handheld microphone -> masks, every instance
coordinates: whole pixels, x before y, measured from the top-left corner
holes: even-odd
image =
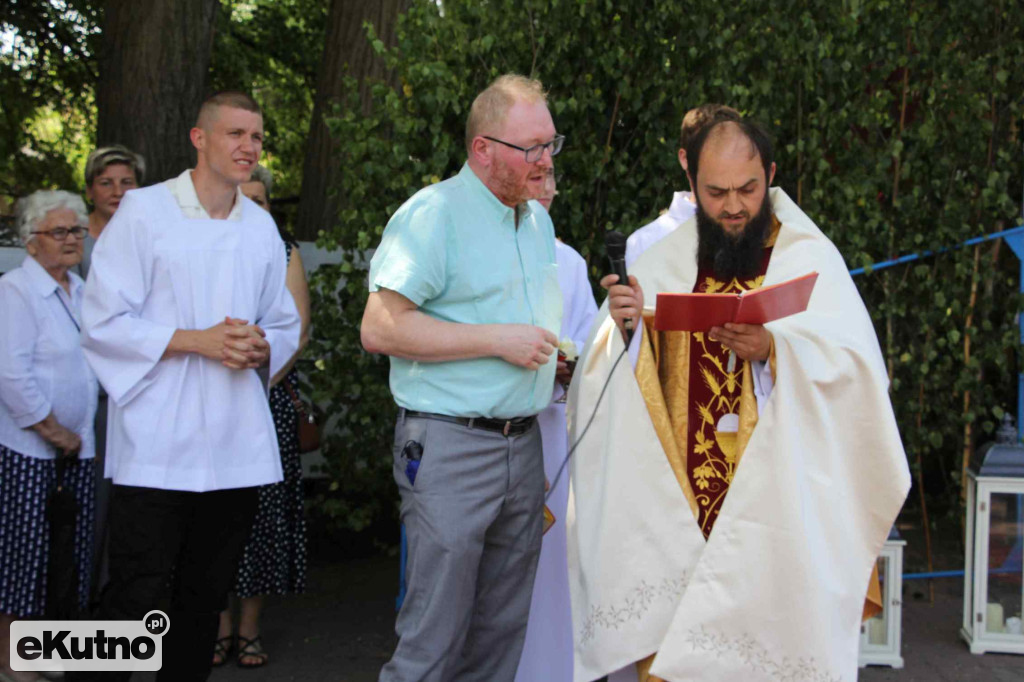
[[[611,274],[618,274],[619,284],[629,285],[625,261],[626,239],[620,232],[614,230],[606,233],[605,240],[606,253],[609,261]],[[632,338],[634,331],[631,318],[623,321],[626,328],[626,345],[628,346]]]

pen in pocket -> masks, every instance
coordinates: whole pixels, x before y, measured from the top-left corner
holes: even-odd
[[[416,441],[410,440],[403,446],[402,455],[407,461],[405,473],[410,484],[415,484],[415,480],[421,461],[423,450],[422,445]]]

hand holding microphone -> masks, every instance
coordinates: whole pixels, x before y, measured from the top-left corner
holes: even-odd
[[[609,259],[611,273],[600,280],[600,285],[608,291],[609,312],[622,333],[627,346],[631,340],[636,323],[642,319],[644,301],[643,292],[636,279],[627,275],[625,264],[625,237],[617,231],[609,231],[605,238],[606,252]]]

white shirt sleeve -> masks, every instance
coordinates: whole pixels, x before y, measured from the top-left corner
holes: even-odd
[[[159,363],[176,329],[141,318],[141,312],[149,294],[153,267],[152,245],[143,220],[136,218],[134,197],[126,195],[114,217],[104,230],[94,250],[82,308],[82,344],[87,360],[112,400],[119,405],[125,404],[152,382]]]
[[[269,377],[275,376],[297,351],[301,325],[301,321],[292,296],[286,286],[287,260],[284,243],[278,239],[275,248],[280,249],[279,257],[272,259],[259,300],[258,316],[255,323],[261,327],[266,334],[266,340],[270,346]]]
[[[51,411],[50,401],[40,388],[33,372],[34,349],[39,332],[34,312],[24,292],[5,282],[0,287],[0,400],[7,409],[18,428],[26,428],[43,420]]]
[[[768,399],[772,392],[774,385],[771,370],[770,363],[766,361],[755,361],[751,363],[754,386],[754,393],[757,403],[758,415],[760,416]]]

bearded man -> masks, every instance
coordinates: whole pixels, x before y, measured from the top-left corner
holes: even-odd
[[[686,151],[697,200],[697,215],[635,260],[628,287],[611,274],[601,281],[610,291],[570,389],[571,443],[582,437],[573,466],[573,507],[567,515],[570,573],[576,640],[575,680],[590,680],[611,673],[613,679],[686,681],[765,680],[856,680],[860,622],[875,561],[909,487],[909,474],[888,395],[886,371],[871,321],[837,249],[780,188],[769,189],[775,170],[771,141],[758,126],[743,120],[712,122],[692,140]],[[735,293],[782,282],[815,271],[820,273],[806,312],[763,325],[730,324],[692,333],[654,330],[652,300],[657,292]],[[636,320],[630,350],[635,372],[612,369]],[[606,381],[610,384],[603,400],[597,399]]]
[[[696,204],[693,192],[677,191],[674,195],[669,208],[653,221],[630,234],[626,244],[625,261],[628,269],[641,253],[688,221],[695,214]],[[703,127],[714,121],[721,120],[740,120],[739,112],[728,106],[715,103],[707,103],[689,110],[684,115],[680,129],[679,146],[676,156],[692,190],[693,185],[686,156],[686,148]]]
[[[540,430],[535,416],[551,401],[557,363],[550,358],[558,343],[561,309],[553,226],[545,210],[531,198],[542,196],[553,156],[560,151],[564,137],[557,135],[540,82],[509,74],[498,79],[474,100],[466,127],[467,162],[457,176],[419,191],[392,216],[371,263],[368,299],[360,331],[366,350],[391,356],[390,388],[400,409],[394,443],[394,477],[401,495],[401,516],[408,538],[407,590],[396,625],[398,648],[380,674],[381,681],[513,680],[523,645],[542,532],[545,481]]]

